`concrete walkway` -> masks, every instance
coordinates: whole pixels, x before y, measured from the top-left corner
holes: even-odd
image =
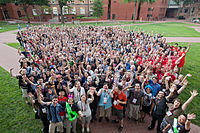
[[[17,49],[11,47],[7,45],[6,44],[6,43],[10,43],[17,42],[16,38],[16,34],[13,33],[19,31],[17,30],[13,31],[11,31],[0,33],[0,66],[4,68],[4,69],[8,71],[11,69],[9,68],[14,68],[13,73],[14,75],[18,74],[20,68],[19,66],[19,62],[18,62],[20,57],[19,56],[18,52],[17,54]]]
[[[2,33],[0,33],[0,66],[4,68],[5,70],[9,71],[10,68],[15,68],[13,72],[14,72],[14,75],[18,74],[19,68],[19,64],[18,59],[19,61],[19,56],[16,49],[8,46],[4,43],[8,43],[17,42],[15,33],[13,32],[17,32],[17,30],[13,31],[10,31]],[[150,124],[151,120],[151,117],[148,116],[145,123],[139,123],[139,125],[135,125],[134,122],[128,122],[126,118],[124,122],[125,127],[124,128],[123,133],[145,133],[147,132],[152,133],[156,132],[155,130],[149,131],[148,132],[147,128]],[[101,132],[110,133],[115,133],[117,132],[118,124],[108,123],[104,121],[100,124],[99,122],[95,121],[95,122],[91,124],[91,131],[97,133],[103,133]],[[175,37],[167,37],[167,41],[184,42],[200,42],[200,38],[193,38],[181,37],[183,38]],[[199,133],[200,129],[200,127],[197,126],[193,124],[191,126],[191,133]]]

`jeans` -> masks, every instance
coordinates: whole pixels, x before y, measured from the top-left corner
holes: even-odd
[[[161,133],[160,126],[164,117],[163,115],[157,115],[154,113],[153,112],[151,124],[151,128],[154,128],[155,126],[156,121],[158,120],[157,129],[157,133]]]

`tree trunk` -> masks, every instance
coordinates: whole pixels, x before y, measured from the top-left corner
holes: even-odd
[[[30,21],[27,10],[27,6],[25,5],[23,5],[23,9],[25,13],[26,19],[27,17],[27,22],[30,23]]]
[[[137,2],[135,1],[134,7],[134,11],[132,19],[134,21],[135,20],[136,8]]]
[[[139,2],[138,5],[137,16],[137,20],[141,19],[140,18],[140,12],[141,6],[141,2]]]
[[[64,24],[63,12],[62,11],[63,5],[61,4],[59,4],[60,10],[61,19],[61,23]]]
[[[110,13],[111,9],[111,0],[108,0],[109,4],[108,2],[108,14],[107,19],[110,20],[111,18],[111,11]]]

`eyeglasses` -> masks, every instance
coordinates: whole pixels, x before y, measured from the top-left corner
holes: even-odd
[[[53,100],[53,102],[59,101],[57,100]]]

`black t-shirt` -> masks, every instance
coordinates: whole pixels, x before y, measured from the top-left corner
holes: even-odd
[[[23,82],[23,80],[22,75],[17,75],[16,77],[19,81],[19,87],[21,87],[23,89],[28,89],[28,85]]]
[[[78,113],[79,110],[80,112],[80,109],[77,104],[73,103],[75,104],[69,104],[69,106],[70,106],[72,111],[76,111]],[[75,116],[71,114],[72,119],[73,117]],[[68,115],[67,112],[67,108],[66,111],[66,115]],[[65,104],[66,104],[66,103],[65,102]],[[66,106],[65,105],[65,107],[66,107]]]
[[[154,102],[155,103],[154,112],[155,115],[163,115],[163,117],[166,113],[167,106],[166,101],[167,101],[166,98],[159,99],[158,98],[154,99],[153,103]]]

